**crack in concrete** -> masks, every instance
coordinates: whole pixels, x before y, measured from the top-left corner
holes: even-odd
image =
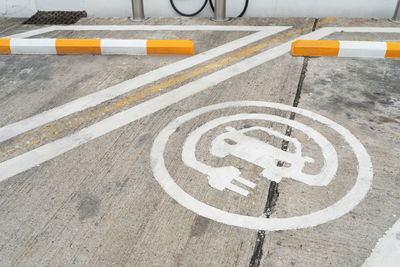
[[[259,267],[260,265],[263,254],[263,246],[265,239],[266,235],[266,231],[262,230],[257,231],[257,236],[253,252],[249,265],[251,267]],[[270,218],[270,216],[273,212],[277,201],[279,196],[279,184],[273,181],[270,182],[267,200],[264,210],[263,214],[266,218]],[[305,57],[303,63],[302,69],[297,88],[295,97],[292,106],[294,107],[298,107],[300,100],[303,85],[306,75],[309,61],[309,57]],[[281,148],[283,151],[287,151],[289,142],[284,140],[282,142]],[[286,136],[290,136],[292,132],[292,127],[288,126],[285,133]],[[316,18],[313,25],[312,30],[314,32],[316,28],[319,20],[320,19]],[[289,119],[294,121],[296,113],[291,112]],[[282,167],[285,162],[279,161],[276,166]]]

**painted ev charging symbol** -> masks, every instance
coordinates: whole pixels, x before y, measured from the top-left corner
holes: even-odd
[[[228,189],[245,196],[250,193],[246,190],[233,184],[233,180],[253,189],[257,185],[240,177],[240,171],[233,166],[218,168],[213,168],[198,162],[195,156],[195,151],[196,145],[203,134],[212,129],[222,124],[235,121],[244,120],[257,120],[272,121],[282,123],[298,129],[304,132],[319,145],[325,158],[325,162],[323,167],[318,175],[309,175],[302,172],[305,162],[314,162],[312,158],[303,157],[301,153],[301,144],[297,139],[289,137],[283,134],[268,128],[262,127],[253,127],[241,130],[237,130],[231,127],[227,127],[227,132],[218,136],[213,140],[210,152],[212,155],[223,158],[228,155],[232,155],[263,168],[261,176],[267,179],[278,182],[285,177],[294,179],[312,186],[325,186],[333,179],[337,169],[338,163],[337,154],[331,143],[323,136],[311,128],[303,124],[282,117],[265,114],[240,114],[219,118],[209,122],[198,128],[194,132],[190,134],[185,143],[183,149],[182,157],[185,164],[208,176],[209,185],[214,188],[220,190]],[[295,153],[287,152],[259,140],[253,137],[249,137],[246,133],[256,130],[260,130],[274,136],[293,143],[296,149]],[[278,167],[278,161],[287,163],[291,167]]]
[[[151,164],[155,177],[165,191],[181,205],[204,217],[227,224],[253,229],[259,229],[271,231],[302,228],[318,225],[340,217],[355,207],[366,195],[371,185],[373,174],[372,165],[369,155],[363,146],[349,131],[338,124],[320,115],[306,110],[277,103],[250,101],[239,101],[222,103],[197,109],[174,120],[162,130],[155,140],[151,152]],[[199,201],[179,187],[166,169],[164,161],[164,151],[170,136],[183,124],[203,114],[217,110],[232,107],[260,107],[277,109],[296,113],[316,121],[336,131],[348,144],[352,149],[358,161],[358,175],[354,186],[344,197],[330,207],[306,215],[287,218],[269,218],[248,216],[226,212]],[[234,166],[214,167],[207,165],[196,159],[196,146],[203,135],[218,126],[232,122],[250,120],[275,122],[289,126],[302,132],[319,146],[322,153],[324,163],[318,174],[309,174],[302,172],[306,162],[313,163],[314,159],[303,156],[301,143],[295,138],[289,137],[270,128],[258,126],[238,130],[232,127],[226,127],[226,131],[213,139],[210,150],[211,155],[222,158],[231,155],[263,168],[260,174],[263,178],[278,182],[285,178],[293,179],[311,186],[327,186],[334,178],[338,168],[338,160],[336,151],[331,143],[321,134],[305,124],[278,116],[261,113],[242,113],[235,115],[220,117],[207,122],[190,133],[183,146],[182,153],[182,159],[185,165],[199,172],[208,179],[209,186],[213,189],[222,190],[226,189],[238,194],[245,196],[249,195],[249,188],[254,188],[256,184],[240,176],[240,170]],[[295,148],[295,152],[289,152],[278,149],[269,144],[249,135],[253,131],[261,131],[269,135],[280,138],[293,144]],[[277,162],[284,162],[287,166],[278,166]]]

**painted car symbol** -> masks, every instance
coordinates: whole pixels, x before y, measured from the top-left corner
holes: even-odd
[[[237,130],[231,127],[226,127],[227,132],[216,137],[212,143],[212,146],[210,151],[212,155],[223,158],[229,155],[232,155],[239,158],[256,165],[264,169],[261,174],[263,177],[276,182],[280,182],[282,178],[291,173],[301,173],[306,162],[312,163],[315,161],[311,158],[302,156],[301,144],[298,140],[268,128],[262,127],[252,127],[240,130]],[[293,144],[295,148],[295,152],[294,153],[282,150],[275,147],[254,137],[249,136],[244,133],[259,130],[265,132],[270,135],[280,138]],[[282,164],[278,164],[278,162],[285,163],[290,166],[287,167]],[[296,176],[288,176],[296,180]]]

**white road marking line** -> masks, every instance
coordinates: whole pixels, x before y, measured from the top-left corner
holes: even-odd
[[[288,52],[291,46],[291,41],[283,44],[221,70],[182,86],[174,90],[135,106],[127,110],[121,112],[81,130],[78,132],[42,146],[33,150],[11,159],[0,163],[0,181],[4,180],[64,153],[78,146],[105,134],[167,107],[179,101],[204,90],[219,83],[282,55]],[[308,35],[315,36],[319,36],[314,32]]]
[[[0,163],[0,182],[6,179],[22,172],[51,159],[96,138],[144,117],[167,107],[184,99],[230,78],[247,71],[262,64],[285,54],[289,52],[291,48],[291,43],[295,40],[303,39],[307,40],[312,39],[320,39],[334,32],[339,31],[346,28],[323,28],[314,32],[304,35],[235,64],[231,66],[216,72],[157,97],[156,97],[129,109],[121,112],[70,135],[50,143],[11,159]],[[370,32],[374,32],[375,28],[369,28]],[[394,30],[394,32],[400,32],[399,28]],[[354,33],[359,28],[353,29]],[[389,32],[389,28],[384,32]],[[36,123],[41,125],[40,121]],[[61,113],[59,116],[64,117]],[[262,34],[260,32],[255,34]]]
[[[385,234],[378,242],[369,257],[364,263],[361,267],[395,267],[399,266],[400,262],[400,220],[398,220]]]
[[[328,27],[326,28],[333,32],[348,32],[367,33],[400,33],[400,27],[354,27]]]
[[[282,27],[280,26],[243,26],[239,25],[235,26],[213,25],[73,25],[69,26],[52,26],[48,27],[17,34],[11,35],[3,38],[26,38],[54,31],[249,31],[247,32],[269,31],[271,27]],[[286,28],[291,28],[290,26]]]
[[[55,26],[51,26],[49,27],[41,28],[34,30],[32,30],[25,32],[11,35],[2,37],[3,38],[23,38],[27,38],[38,35],[45,33],[52,32],[54,27]]]
[[[26,32],[3,37],[4,38],[26,38],[54,31],[61,31],[65,30],[74,31],[98,31],[102,30],[121,31],[152,31],[159,30],[182,31],[250,31],[248,32],[257,31],[267,31],[271,27],[276,27],[274,26],[225,26],[203,25],[192,25],[194,26],[186,25],[94,25],[96,26],[88,25],[74,25],[72,26],[52,26]],[[326,30],[331,33],[338,32],[347,32],[370,33],[372,32],[377,33],[400,33],[400,28],[386,27],[326,27],[316,31]]]
[[[33,116],[16,122],[0,128],[0,143],[25,132],[69,115],[97,105],[114,98],[134,90],[145,85],[200,64],[216,57],[272,35],[290,28],[290,27],[278,27],[273,26],[263,31],[252,34],[196,55],[162,67],[105,89],[88,95]]]
[[[103,25],[101,26],[53,26],[10,36],[7,38],[25,38],[40,34],[57,30],[70,29],[68,30],[80,29],[113,30],[117,29],[132,30],[151,29],[156,30],[160,28],[172,30],[173,29],[191,30],[195,29],[200,30],[207,29],[220,30],[224,29],[228,30],[241,30],[262,29],[262,31],[242,38],[192,57],[169,65],[150,72],[95,93],[86,96],[52,109],[25,119],[0,128],[0,143],[22,133],[82,110],[94,106],[128,92],[133,90],[139,87],[201,63],[220,55],[284,30],[291,27],[267,26],[260,27],[254,26],[215,26],[201,25],[195,26],[169,25],[151,26],[143,28],[143,25],[133,25],[111,26]],[[327,27],[315,31],[321,34],[319,39],[335,32],[383,32],[400,33],[400,28],[364,27]]]

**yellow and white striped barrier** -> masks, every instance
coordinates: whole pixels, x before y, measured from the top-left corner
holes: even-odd
[[[400,42],[383,42],[361,41],[340,41],[318,40],[298,40],[292,43],[291,52],[293,56],[316,56],[351,57],[385,58],[400,58]]]
[[[0,54],[70,54],[68,55],[85,54],[114,55],[194,55],[194,43],[189,40],[127,40],[105,39],[0,39]]]

